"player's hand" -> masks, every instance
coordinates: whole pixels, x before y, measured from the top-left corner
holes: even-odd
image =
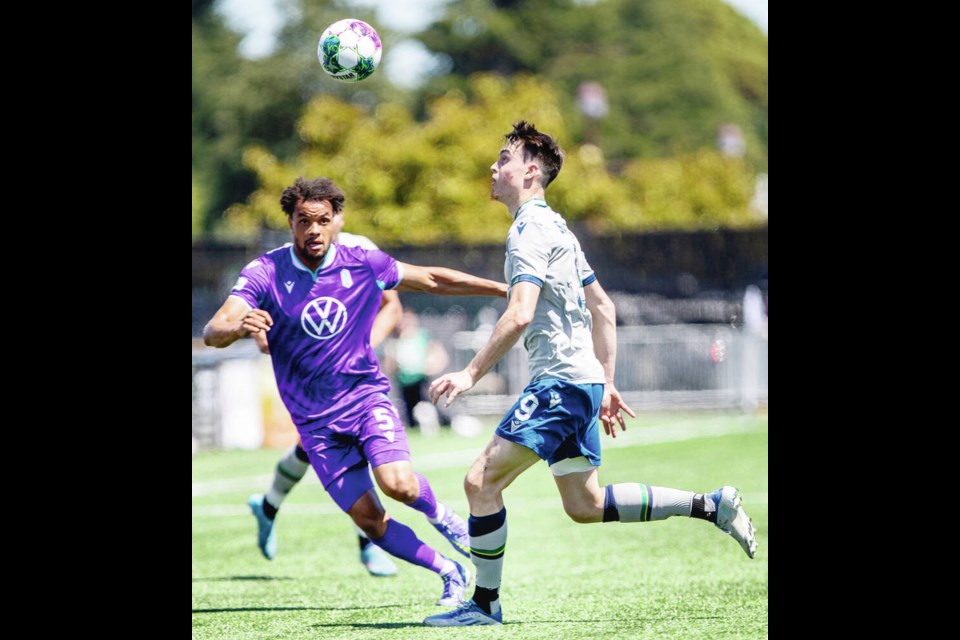
[[[272,326],[273,322],[272,318],[267,311],[260,309],[252,309],[245,314],[241,320],[241,324],[240,328],[244,335],[253,334],[269,331]]]
[[[472,388],[475,382],[466,369],[458,372],[446,374],[433,381],[429,388],[429,397],[435,405],[444,394],[448,394],[448,398],[444,404],[444,408],[449,407],[456,397]]]
[[[619,392],[612,384],[608,383],[605,387],[604,394],[601,404],[599,418],[603,424],[605,433],[615,438],[616,436],[616,423],[619,423],[621,430],[626,431],[625,421],[621,414],[621,410],[632,417],[636,417],[634,412],[622,399]]]
[[[266,336],[266,332],[260,330],[259,332],[251,334],[258,347],[261,352],[266,355],[270,355],[269,344]]]

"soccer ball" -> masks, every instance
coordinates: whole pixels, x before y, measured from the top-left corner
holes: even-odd
[[[357,19],[343,19],[332,24],[323,32],[318,45],[318,58],[325,72],[337,80],[349,82],[357,82],[370,76],[376,69],[382,56],[382,45],[376,30],[365,22]]]

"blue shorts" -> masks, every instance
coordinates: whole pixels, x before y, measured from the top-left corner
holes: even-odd
[[[528,385],[497,427],[496,434],[505,439],[530,449],[550,465],[568,459],[583,456],[594,467],[600,466],[601,456],[598,423],[598,416],[604,390],[604,384],[574,384],[556,379],[544,378]]]
[[[408,440],[403,426],[394,407],[385,394],[375,393],[368,400],[358,403],[356,411],[339,419],[333,424],[318,426],[307,425],[300,429],[301,443],[321,483],[341,509],[346,512],[373,484],[366,466],[375,467],[394,461],[411,459]]]

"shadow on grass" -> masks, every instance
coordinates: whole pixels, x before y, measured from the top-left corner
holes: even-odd
[[[294,578],[286,577],[260,576],[228,576],[226,577],[194,578],[191,581],[196,582],[231,581],[263,581],[286,580],[294,580]]]
[[[348,629],[401,629],[406,628],[425,627],[421,622],[411,622],[409,623],[361,623],[315,624],[310,626],[317,628],[339,628]]]
[[[196,608],[192,609],[192,613],[216,613],[239,612],[268,612],[291,611],[358,611],[383,608],[389,608],[402,607],[407,605],[393,604],[388,605],[365,606],[353,607],[309,607],[305,606],[293,607],[285,607],[281,606],[269,607],[238,607],[216,608]],[[348,625],[325,625],[328,626],[350,626]]]
[[[711,620],[724,618],[721,616],[668,616],[656,618],[643,618],[636,620],[628,621],[576,619],[566,620],[526,620],[516,621],[510,620],[503,622],[504,626],[573,624],[598,623],[610,626],[625,626],[633,629],[638,622],[650,624],[660,622],[678,620]],[[411,623],[334,623],[309,625],[316,628],[348,628],[360,630],[369,629],[397,629],[417,627],[428,628],[421,621]]]

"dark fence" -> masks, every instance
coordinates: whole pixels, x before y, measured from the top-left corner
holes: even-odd
[[[736,323],[745,287],[755,283],[766,295],[768,272],[768,228],[739,231],[664,232],[606,237],[596,237],[574,227],[582,246],[603,287],[615,297],[620,321],[626,324],[664,324],[677,322]],[[265,251],[290,241],[289,232],[265,235],[259,246],[206,242],[193,244],[193,337],[200,335],[203,325],[222,303],[244,265]],[[420,265],[446,266],[498,281],[503,279],[504,244],[473,247],[447,245],[432,247],[395,247],[381,245],[382,249],[400,261]],[[422,313],[437,314],[458,313],[471,318],[492,301],[475,297],[451,297],[404,293],[402,299],[404,304]],[[497,299],[492,306],[500,312],[505,308],[505,302]]]

